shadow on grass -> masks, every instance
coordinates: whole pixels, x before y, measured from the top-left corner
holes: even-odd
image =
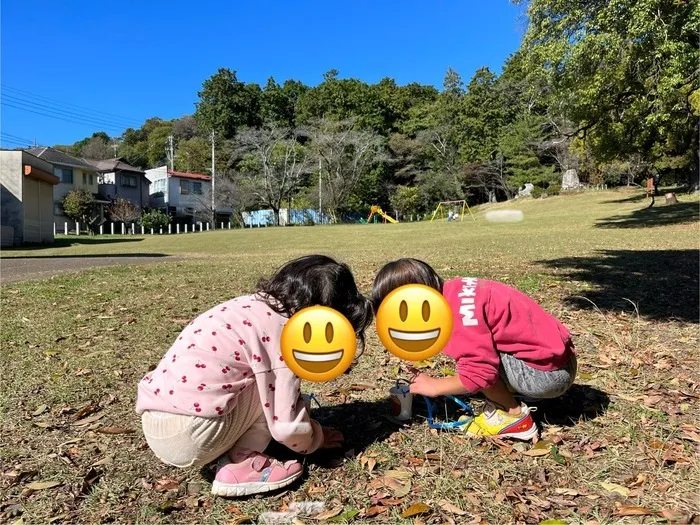
[[[609,406],[610,400],[608,394],[596,388],[586,385],[574,384],[564,395],[558,398],[545,400],[539,400],[529,405],[538,409],[533,412],[533,419],[538,422],[562,426],[573,426],[582,421],[588,421],[603,415]]]
[[[626,298],[635,303],[641,316],[653,319],[675,319],[695,323],[699,323],[700,307],[698,299],[700,254],[699,250],[601,250],[598,255],[589,257],[571,257],[538,262],[558,271],[557,275],[573,281],[582,281],[593,285],[596,289],[566,298],[567,303],[581,309],[599,309],[605,311],[633,311],[633,307]]]
[[[33,244],[27,244],[12,248],[13,251],[36,251],[44,249],[61,248],[77,245],[84,245],[88,246],[97,245],[125,243],[140,242],[145,239],[138,237],[102,237],[80,236],[72,236],[70,237],[60,237],[55,239],[53,243]]]
[[[281,461],[294,459],[324,468],[335,468],[341,466],[344,458],[357,456],[373,443],[383,441],[399,429],[398,425],[392,423],[384,417],[390,414],[390,406],[388,398],[375,401],[367,401],[355,400],[340,405],[312,408],[311,417],[323,425],[337,429],[343,433],[345,441],[342,449],[320,450],[310,455],[300,455],[273,440],[264,452]],[[211,465],[201,468],[201,475],[210,481],[213,481],[214,471]],[[306,474],[287,489],[293,490],[305,480]]]
[[[659,204],[659,199],[657,196],[656,205],[651,208],[646,207],[634,211],[630,213],[612,216],[598,221],[595,226],[598,228],[640,228],[658,226],[664,226],[697,222],[700,218],[700,203],[696,202],[691,202],[672,204],[667,205]]]

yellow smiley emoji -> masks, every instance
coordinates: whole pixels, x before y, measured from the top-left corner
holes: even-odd
[[[356,347],[356,335],[350,322],[341,314],[333,309],[321,306],[313,306],[299,311],[290,318],[283,329],[281,337],[281,353],[286,364],[294,374],[303,379],[316,382],[329,381],[339,376],[347,370],[354,358]]]
[[[452,313],[446,300],[436,289],[420,284],[409,284],[396,289],[389,293],[380,305],[376,317],[377,332],[382,344],[395,356],[408,361],[418,361],[427,359],[439,353],[449,341],[453,325]]]

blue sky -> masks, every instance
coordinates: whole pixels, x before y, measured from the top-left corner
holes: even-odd
[[[208,2],[147,0],[140,2],[105,1],[3,0],[1,16],[2,147],[15,147],[17,142],[36,139],[42,145],[72,143],[99,130],[118,135],[130,124],[137,128],[145,119],[154,116],[169,119],[192,113],[202,82],[223,66],[237,71],[239,80],[263,84],[271,74],[279,82],[292,77],[313,86],[321,81],[323,72],[338,68],[341,77],[355,77],[371,83],[389,75],[402,84],[415,81],[440,86],[447,67],[453,67],[467,81],[478,67],[486,65],[499,72],[504,59],[518,48],[524,27],[520,10],[506,0],[402,1],[234,1]],[[57,112],[70,121],[79,115],[89,123],[66,122],[35,113]]]

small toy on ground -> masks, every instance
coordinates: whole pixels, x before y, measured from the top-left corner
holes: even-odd
[[[413,396],[410,392],[410,386],[407,380],[397,380],[395,386],[390,389],[390,396],[392,408],[392,416],[399,421],[409,421],[412,417],[412,408]]]
[[[426,404],[428,416],[427,420],[430,427],[436,429],[464,429],[468,427],[474,419],[474,413],[472,407],[467,403],[452,395],[443,396],[453,401],[467,413],[460,416],[457,421],[443,422],[436,422],[433,415],[434,409],[433,401],[428,396],[422,396]]]

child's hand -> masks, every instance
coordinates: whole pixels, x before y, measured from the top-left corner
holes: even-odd
[[[323,442],[320,448],[325,449],[340,448],[344,440],[344,436],[340,431],[327,427],[322,427],[323,431]]]
[[[437,397],[436,388],[436,384],[437,380],[423,373],[419,373],[412,381],[410,387],[410,392],[413,394],[418,394],[430,397]]]

